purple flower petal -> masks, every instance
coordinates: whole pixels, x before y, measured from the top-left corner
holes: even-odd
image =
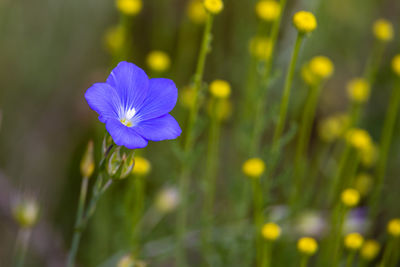
[[[149,93],[141,109],[137,113],[135,120],[139,122],[144,121],[162,116],[170,112],[174,107],[177,101],[178,93],[177,89],[173,81],[169,79],[159,78],[150,79],[149,88]]]
[[[129,149],[134,149],[146,147],[148,143],[148,141],[136,132],[134,128],[128,127],[122,124],[119,120],[115,119],[109,119],[106,123],[106,128],[107,130],[110,134],[115,143],[120,146],[124,146]]]
[[[125,111],[130,108],[134,108],[137,110],[141,107],[148,94],[149,86],[149,81],[148,77],[144,71],[132,63],[124,62],[120,62],[113,70],[107,80],[107,83],[114,87],[120,97],[122,106]]]
[[[153,141],[158,141],[174,139],[181,135],[182,131],[177,122],[169,113],[161,117],[140,122],[137,126],[134,127],[135,131],[142,136],[147,139]]]
[[[96,83],[85,92],[85,98],[91,109],[95,111],[99,114],[99,120],[104,123],[108,118],[114,118],[118,117],[118,112],[120,104],[120,100],[118,95],[116,91],[109,84],[105,83]]]

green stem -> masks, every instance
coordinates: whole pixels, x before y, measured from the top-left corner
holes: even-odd
[[[334,214],[332,224],[333,227],[331,236],[332,236],[333,243],[332,241],[333,249],[333,250],[328,252],[329,254],[333,253],[333,258],[331,258],[333,263],[332,267],[333,266],[338,266],[339,261],[340,261],[342,250],[342,241],[343,225],[348,212],[348,210],[344,207],[342,205],[339,201],[336,208],[335,216]]]
[[[352,266],[355,255],[355,252],[352,251],[348,253],[346,263],[346,267],[350,267]]]
[[[129,205],[130,209],[132,206],[133,210],[133,213],[132,218],[133,218],[131,227],[132,233],[132,246],[134,251],[138,251],[139,247],[141,229],[141,225],[140,221],[142,217],[144,208],[144,204],[145,194],[144,195],[145,187],[145,177],[143,176],[137,175],[133,177],[132,177],[134,181],[134,199],[133,203],[128,203],[134,205]]]
[[[368,60],[367,65],[364,72],[364,76],[368,81],[371,87],[374,84],[376,77],[377,72],[380,66],[381,59],[384,51],[385,46],[383,42],[378,40],[375,40],[370,58]]]
[[[261,264],[262,267],[270,267],[271,265],[271,260],[272,250],[273,242],[269,241],[265,241],[267,242],[264,242],[264,247],[262,255]]]
[[[299,33],[296,40],[292,56],[287,74],[285,82],[283,94],[281,102],[280,109],[279,118],[277,126],[276,126],[273,138],[272,148],[275,152],[278,147],[279,142],[283,132],[286,120],[286,118],[292,84],[297,60],[301,45],[303,39],[303,35]]]
[[[17,267],[21,267],[24,266],[28,244],[30,239],[31,233],[31,228],[20,228],[17,235],[16,248],[15,260],[15,264],[13,266]]]
[[[379,267],[386,267],[390,266],[391,260],[391,259],[393,252],[392,252],[394,248],[395,244],[395,240],[391,237],[390,236],[390,240],[389,240],[382,257],[382,259],[379,265]]]
[[[264,218],[263,211],[263,197],[260,180],[257,178],[252,178],[253,193],[254,217],[254,226],[255,232],[254,236],[255,238],[257,266],[261,266],[262,264],[263,246],[263,242],[261,234],[261,230],[263,225]]]
[[[302,257],[300,263],[300,267],[307,267],[308,265],[309,256],[305,255],[302,255]]]

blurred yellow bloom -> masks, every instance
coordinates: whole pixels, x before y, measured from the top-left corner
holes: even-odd
[[[170,59],[167,53],[166,53],[162,51],[156,50],[149,53],[146,60],[148,67],[154,71],[158,72],[162,72],[168,70],[170,66]]]
[[[242,167],[242,170],[245,175],[251,178],[260,178],[260,176],[264,173],[265,169],[265,163],[259,158],[251,158],[244,162],[244,163]]]
[[[318,79],[312,71],[311,71],[309,62],[308,62],[304,64],[301,69],[301,76],[304,82],[308,85],[315,85],[318,81]]]
[[[311,12],[303,11],[298,11],[293,17],[293,23],[296,28],[299,32],[304,34],[307,33],[311,32],[315,30],[317,26],[317,22],[315,17]]]
[[[368,82],[365,79],[361,78],[356,78],[352,80],[347,84],[347,90],[349,98],[353,101],[361,103],[365,102],[369,99],[370,93],[370,86]]]
[[[224,6],[224,4],[222,0],[204,0],[204,5],[206,9],[207,10],[211,13],[213,14],[217,14],[221,12],[223,10]]]
[[[358,233],[351,233],[345,236],[345,238],[344,243],[346,248],[347,248],[350,250],[356,250],[360,249],[363,244],[364,240],[362,236]]]
[[[270,58],[272,51],[272,43],[270,39],[269,38],[261,37],[255,37],[250,40],[249,47],[250,54],[254,57],[260,60],[267,60]]]
[[[80,168],[82,177],[87,178],[89,178],[93,173],[95,169],[94,150],[94,148],[93,141],[89,141],[87,147],[80,164]]]
[[[392,63],[392,69],[395,74],[399,76],[400,76],[400,54],[398,54],[393,58]]]
[[[306,255],[311,255],[315,254],[318,248],[318,246],[317,242],[314,238],[308,237],[302,237],[304,238],[300,238],[297,243],[297,247],[300,252]]]
[[[334,70],[334,66],[331,60],[328,58],[324,56],[316,56],[311,59],[309,63],[309,67],[311,72],[316,76],[321,79],[325,79],[330,77],[332,74]]]
[[[134,166],[132,172],[132,173],[137,175],[144,176],[148,174],[151,170],[151,163],[146,159],[142,157],[138,156],[134,158]]]
[[[355,189],[361,194],[359,195],[365,196],[370,192],[373,182],[372,176],[366,173],[361,173],[356,176],[356,178],[354,184]]]
[[[356,206],[359,202],[360,198],[360,195],[358,191],[354,189],[350,188],[348,188],[343,191],[341,195],[341,200],[344,205],[348,207],[352,207]]]
[[[224,121],[230,118],[233,110],[232,103],[229,99],[222,99],[216,103],[215,104],[215,110],[213,110],[213,106],[211,100],[209,103],[207,108],[209,116],[216,116],[218,120],[223,121]]]
[[[189,4],[187,10],[187,14],[190,20],[195,23],[197,24],[201,24],[205,22],[207,17],[207,14],[202,0],[191,0]]]
[[[168,187],[161,190],[156,197],[155,204],[156,209],[161,212],[164,213],[168,213],[172,211],[176,208],[180,201],[178,192],[176,188],[172,187]]]
[[[387,232],[391,235],[395,237],[400,237],[400,218],[397,218],[390,220],[387,226]]]
[[[115,53],[121,50],[123,47],[125,40],[125,32],[122,26],[118,25],[110,28],[106,31],[104,38],[106,46],[110,53]]]
[[[280,237],[281,233],[281,229],[278,224],[272,223],[266,223],[262,228],[262,235],[265,239],[270,241],[274,241]]]
[[[372,144],[372,140],[370,136],[367,131],[360,129],[356,128],[352,128],[351,130],[350,128],[346,134],[346,138],[347,142],[355,148],[360,151],[366,151],[371,148],[370,147]]]
[[[326,142],[331,142],[337,139],[343,135],[349,124],[349,118],[347,114],[339,114],[325,119],[322,121],[318,128],[318,132],[321,139]]]
[[[391,41],[393,38],[393,27],[391,23],[387,20],[383,19],[379,19],[375,21],[373,25],[373,31],[375,38],[376,38],[381,41],[388,42],[386,41]]]
[[[195,100],[195,95],[196,93],[192,86],[186,86],[179,95],[180,104],[184,107],[188,109],[190,109],[193,107]]]
[[[368,167],[372,167],[376,162],[378,158],[379,149],[377,147],[372,141],[369,146],[365,147],[360,154],[361,162],[364,166]]]
[[[142,4],[142,0],[116,0],[116,5],[118,10],[122,13],[126,15],[130,15],[131,16],[136,15],[141,11],[143,3]]]
[[[366,240],[363,245],[360,253],[362,258],[369,261],[374,259],[378,254],[380,250],[380,245],[377,241],[373,240]]]
[[[231,90],[230,84],[226,81],[222,80],[216,80],[212,82],[209,87],[209,90],[213,97],[217,98],[222,99],[228,98],[230,96]]]
[[[281,9],[280,5],[277,1],[271,0],[260,0],[256,5],[256,13],[260,19],[267,21],[273,21],[277,19],[279,17]]]
[[[39,215],[39,205],[36,200],[35,200],[31,198],[27,198],[23,199],[19,199],[16,203],[14,203],[12,208],[13,216],[16,222],[23,228],[30,228],[34,226],[37,222]]]

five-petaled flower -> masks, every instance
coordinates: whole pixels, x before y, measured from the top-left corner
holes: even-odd
[[[167,140],[176,138],[182,133],[178,123],[169,113],[175,106],[177,99],[177,89],[173,81],[169,79],[159,78],[155,78],[149,79],[145,72],[134,64],[126,62],[120,62],[117,67],[113,70],[105,83],[96,83],[86,91],[85,96],[86,100],[91,108],[99,114],[99,120],[106,124],[106,128],[116,144],[131,149],[142,148],[148,145],[148,140],[155,141]]]

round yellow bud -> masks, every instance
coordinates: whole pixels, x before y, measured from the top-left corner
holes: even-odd
[[[400,54],[398,54],[393,58],[392,63],[392,69],[395,74],[399,76],[400,76]]]
[[[361,103],[365,102],[369,99],[370,93],[370,86],[368,82],[365,79],[361,78],[356,78],[352,80],[347,84],[347,90],[349,98],[353,101]]]
[[[169,56],[165,52],[156,50],[149,53],[146,60],[148,67],[152,70],[158,72],[162,72],[168,70],[170,66],[170,60]]]
[[[319,135],[322,140],[326,142],[331,142],[342,136],[346,128],[348,127],[349,123],[349,119],[348,115],[344,114],[339,114],[328,118],[322,121],[318,128]]]
[[[372,140],[370,136],[367,131],[361,129],[355,128],[351,128],[353,129],[349,129],[346,135],[346,139],[348,143],[356,149],[360,151],[366,151],[369,149],[372,144]]]
[[[369,261],[374,259],[378,254],[380,250],[380,245],[377,241],[373,240],[366,240],[363,245],[360,253],[362,258]]]
[[[178,192],[176,188],[172,187],[168,188],[166,188],[161,191],[156,197],[155,206],[160,212],[167,213],[172,211],[176,208],[180,201]]]
[[[209,90],[213,97],[223,99],[227,98],[230,96],[231,90],[230,84],[226,81],[222,80],[216,80],[212,82],[209,87]]]
[[[308,237],[302,237],[304,238],[300,238],[297,243],[297,249],[302,253],[309,256],[315,254],[318,248],[318,246],[317,242],[314,238]]]
[[[273,21],[277,19],[279,17],[281,9],[280,5],[277,1],[271,0],[262,0],[257,3],[255,8],[257,16],[261,19],[267,21]]]
[[[36,223],[38,219],[39,215],[39,206],[35,199],[21,199],[17,201],[13,207],[13,214],[14,218],[19,225],[24,228],[29,228],[33,227]]]
[[[391,41],[393,38],[393,28],[392,24],[388,21],[384,19],[379,19],[375,21],[373,25],[373,31],[375,38],[376,38],[381,41],[386,42]]]
[[[345,236],[345,238],[344,243],[346,248],[347,248],[350,250],[356,250],[360,249],[364,241],[363,237],[358,233],[351,233]]]
[[[368,167],[369,167],[373,166],[376,162],[378,158],[379,150],[375,144],[371,141],[371,143],[362,150],[360,154],[361,160],[362,165]]]
[[[391,235],[395,237],[400,237],[400,218],[398,218],[390,220],[387,226],[387,232]]]
[[[315,74],[311,71],[309,62],[303,65],[301,69],[301,76],[304,82],[308,85],[315,85],[318,81],[318,79]]]
[[[151,170],[151,163],[146,159],[142,157],[138,156],[136,158],[135,156],[134,166],[132,172],[133,174],[143,176],[147,175]]]
[[[143,5],[142,0],[116,0],[116,5],[118,10],[122,13],[130,16],[137,15],[141,10]]]
[[[372,179],[371,175],[370,175],[366,173],[361,173],[356,177],[355,181],[354,186],[357,191],[363,196],[365,196],[369,193],[373,183],[373,179]]]
[[[298,11],[293,17],[293,23],[297,30],[301,33],[306,34],[304,33],[309,33],[315,30],[317,26],[317,22],[315,17],[311,12],[303,11]]]
[[[220,121],[224,121],[230,118],[232,114],[233,107],[232,106],[232,102],[228,99],[222,99],[216,103],[212,102],[214,101],[209,101],[207,108],[208,114],[211,116],[216,116],[216,118]]]
[[[260,178],[260,176],[264,173],[265,169],[265,165],[263,161],[259,158],[251,158],[244,162],[244,163],[242,167],[242,170],[245,175],[251,178]]]
[[[195,97],[196,93],[192,86],[188,86],[186,87],[185,87],[179,95],[179,102],[184,108],[191,109],[195,103]]]
[[[342,203],[348,207],[352,207],[356,206],[359,202],[360,198],[360,195],[358,191],[354,189],[350,188],[348,188],[343,191],[341,195],[341,199]]]
[[[262,235],[266,240],[273,241],[277,240],[280,237],[281,233],[281,229],[278,224],[272,223],[266,223],[262,228]]]
[[[114,26],[106,31],[104,38],[105,43],[106,47],[110,53],[115,53],[121,50],[124,44],[125,40],[125,32],[122,26]]]
[[[316,76],[321,79],[325,79],[330,77],[332,74],[334,70],[334,66],[331,60],[328,58],[324,56],[316,56],[310,60],[309,65],[310,71]]]
[[[204,0],[204,5],[207,11],[208,11],[213,14],[217,14],[221,12],[223,10],[224,6],[224,4],[222,0]]]
[[[202,0],[191,0],[189,4],[187,10],[187,14],[190,20],[195,23],[197,24],[201,24],[205,22],[207,18],[207,14],[203,4]]]
[[[250,40],[249,47],[250,54],[254,57],[260,60],[267,60],[270,58],[272,51],[272,43],[270,39],[269,38],[259,37],[255,37]]]

